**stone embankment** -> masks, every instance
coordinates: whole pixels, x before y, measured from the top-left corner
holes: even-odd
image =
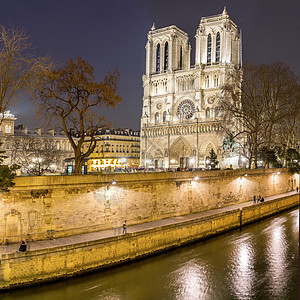
[[[75,176],[50,176],[18,177],[15,181],[16,185],[11,189],[10,193],[0,193],[0,243],[10,243],[19,242],[28,238],[32,241],[43,240],[55,235],[56,238],[71,236],[93,232],[107,230],[120,226],[126,217],[128,225],[135,225],[207,211],[222,206],[226,206],[249,201],[256,195],[267,197],[284,193],[292,190],[299,186],[299,176],[290,174],[287,169],[260,169],[256,170],[240,170],[173,172],[124,174],[106,174]]]
[[[30,251],[23,253],[15,252],[17,245],[0,246],[1,259],[0,270],[0,289],[7,289],[20,286],[36,284],[42,282],[67,277],[97,269],[111,266],[147,256],[211,236],[233,229],[299,205],[299,194],[292,192],[266,198],[265,202],[256,204],[245,202],[204,212],[164,219],[128,227],[128,233],[124,235],[118,234],[117,230],[109,230],[83,234],[71,237],[59,238],[55,240],[32,242]]]

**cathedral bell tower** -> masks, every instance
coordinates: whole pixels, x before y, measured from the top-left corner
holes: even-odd
[[[225,7],[222,14],[209,17],[202,17],[195,36],[196,40],[196,50],[195,65],[205,65],[228,64],[234,66],[238,66],[240,62],[239,52],[240,54],[240,38],[236,24],[230,19]]]
[[[229,17],[225,7],[221,14],[209,17],[201,18],[200,24],[195,35],[196,40],[195,65],[190,66],[190,58],[191,50],[188,35],[174,25],[157,29],[153,25],[147,36],[146,51],[146,69],[142,79],[144,91],[141,124],[141,165],[147,168],[207,168],[207,158],[212,148],[217,155],[219,160],[222,156],[222,144],[224,137],[222,131],[221,120],[218,99],[222,87],[226,82],[227,74],[234,68],[239,68],[239,57],[240,39],[237,27]]]

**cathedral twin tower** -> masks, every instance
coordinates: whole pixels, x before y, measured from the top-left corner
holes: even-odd
[[[144,96],[141,123],[141,165],[145,167],[162,168],[205,168],[209,152],[213,149],[217,154],[223,168],[229,164],[238,166],[238,158],[228,160],[224,155],[222,148],[224,134],[221,128],[221,121],[218,105],[218,97],[222,87],[226,82],[227,74],[233,69],[240,68],[240,37],[236,24],[230,19],[225,8],[221,14],[209,17],[202,17],[195,36],[196,40],[195,65],[191,66],[190,62],[191,48],[187,34],[173,25],[165,28],[155,29],[154,24],[149,32],[146,47],[146,73],[143,77]]]

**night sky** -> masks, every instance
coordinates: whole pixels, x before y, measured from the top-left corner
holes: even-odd
[[[79,56],[87,61],[94,67],[97,80],[102,81],[106,72],[111,69],[118,68],[121,74],[120,85],[120,91],[123,101],[116,110],[105,111],[106,118],[116,127],[139,129],[143,94],[141,77],[145,70],[145,47],[148,33],[154,21],[156,28],[174,25],[188,33],[192,48],[192,64],[194,64],[195,34],[200,18],[221,13],[225,5],[230,18],[243,30],[243,62],[270,63],[281,61],[292,68],[296,75],[300,76],[300,69],[299,50],[300,46],[299,21],[300,2],[295,0],[234,0],[230,1],[202,0],[103,0],[0,0],[1,5],[0,14],[0,23],[5,26],[12,24],[18,26],[23,26],[27,31],[38,55],[51,53],[57,62],[63,64],[70,58]],[[9,108],[18,118],[16,124],[23,124],[31,128],[40,126],[34,119],[33,107],[24,96],[18,106]]]

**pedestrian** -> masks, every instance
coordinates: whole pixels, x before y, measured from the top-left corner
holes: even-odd
[[[27,250],[30,250],[30,241],[28,236],[26,239],[26,244]]]
[[[22,241],[19,248],[19,252],[25,252],[27,249],[27,247],[24,241]]]
[[[262,196],[261,201],[262,202],[264,202],[264,198]]]
[[[254,194],[253,201],[254,205],[256,202],[256,196]]]
[[[127,226],[126,219],[123,224],[123,234],[126,234],[127,228]]]
[[[299,189],[297,185],[296,190],[297,194],[298,193]]]
[[[257,202],[258,203],[262,202],[261,201],[261,196],[259,194]]]

